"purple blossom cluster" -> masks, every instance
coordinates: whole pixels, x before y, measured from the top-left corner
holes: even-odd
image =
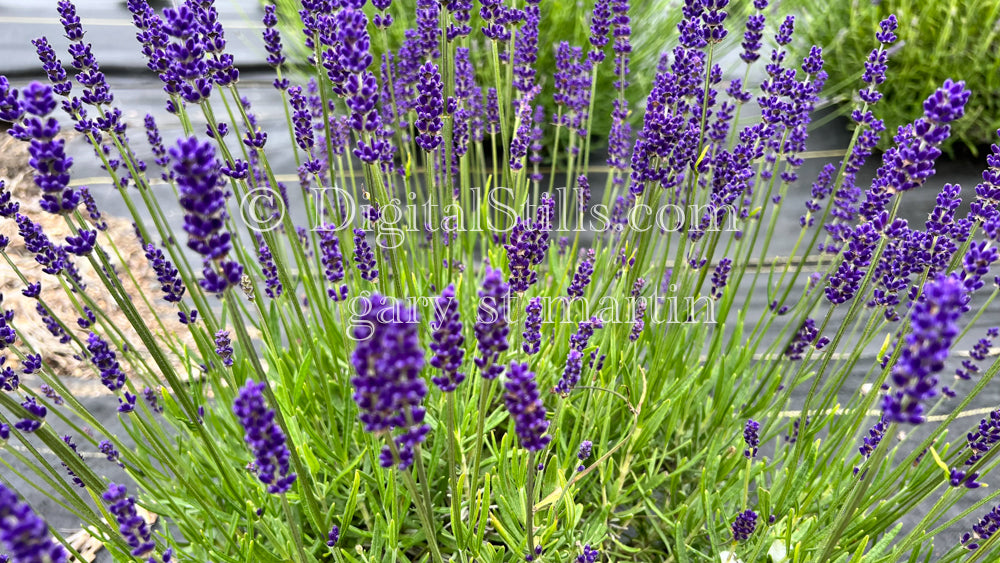
[[[919,424],[924,421],[924,403],[937,395],[938,373],[942,371],[953,341],[960,331],[958,321],[968,300],[968,296],[960,280],[955,276],[939,275],[924,285],[922,298],[914,306],[911,318],[912,332],[906,335],[903,351],[892,370],[891,379],[894,389],[885,395],[883,402],[883,417],[889,422]]]
[[[968,550],[973,551],[977,549],[1000,529],[1000,506],[997,506],[984,515],[977,523],[972,526],[971,531],[963,534],[960,540],[961,544]]]
[[[215,350],[216,355],[220,358],[225,366],[228,367],[232,366],[234,362],[232,356],[234,352],[229,331],[221,330],[216,333],[214,338]]]
[[[534,452],[545,449],[553,437],[546,434],[550,423],[546,418],[546,410],[540,396],[535,379],[535,373],[529,370],[527,363],[516,363],[511,363],[505,386],[505,403],[515,425],[515,430],[520,440],[522,447]]]
[[[731,527],[734,541],[741,542],[748,540],[756,530],[758,515],[755,511],[748,509],[737,515]]]
[[[36,514],[26,502],[22,502],[13,491],[0,483],[0,542],[5,553],[15,562],[36,562],[63,563],[68,560],[65,548],[54,540],[49,531],[48,525]]]
[[[541,345],[541,331],[543,311],[542,301],[540,297],[535,297],[530,299],[526,307],[525,328],[522,334],[523,339],[522,348],[526,354],[531,355],[539,352]]]
[[[187,246],[202,256],[204,263],[200,284],[208,293],[223,293],[228,287],[238,285],[243,272],[242,265],[226,258],[232,247],[231,234],[223,229],[226,219],[226,194],[222,188],[222,179],[219,172],[220,168],[213,145],[209,142],[201,142],[195,137],[179,140],[176,146],[169,151],[173,164],[173,171],[180,193],[179,203],[186,213],[184,219],[184,231],[189,235]]]
[[[859,448],[859,452],[864,460],[869,459],[871,455],[881,442],[889,425],[884,417],[880,417],[878,421],[868,430],[868,435],[862,438],[863,443]],[[854,471],[855,476],[859,472],[860,468],[855,466]]]
[[[268,486],[268,492],[272,494],[283,494],[289,490],[296,479],[296,473],[290,473],[290,452],[283,432],[275,420],[275,411],[267,407],[263,394],[266,383],[257,383],[249,379],[241,389],[233,405],[233,411],[245,431],[244,440],[253,452],[258,479]]]
[[[573,279],[570,285],[567,289],[567,294],[572,298],[578,298],[582,297],[586,288],[589,284],[594,271],[595,251],[589,248],[583,255],[574,274]]]
[[[430,361],[430,365],[440,371],[440,376],[432,377],[432,382],[445,392],[453,392],[465,379],[465,374],[460,371],[465,352],[464,347],[463,324],[460,319],[454,284],[450,284],[442,292],[435,303],[435,315],[434,320],[431,324],[433,342],[429,346],[434,354]]]
[[[424,441],[430,428],[424,421],[426,411],[422,403],[428,389],[420,373],[425,363],[424,350],[420,347],[418,318],[415,310],[377,294],[361,299],[361,313],[352,333],[357,345],[350,358],[356,375],[351,380],[354,390],[354,399],[358,406],[360,419],[366,431],[391,436],[391,443],[383,448],[379,459],[383,467],[397,467],[405,471],[414,462],[415,448]]]
[[[760,441],[759,437],[760,423],[749,418],[745,424],[743,436],[746,447],[744,451],[744,456],[748,459],[753,459],[757,454]]]
[[[91,361],[100,374],[101,381],[110,391],[115,392],[121,389],[124,385],[126,377],[119,364],[115,354],[104,339],[91,331],[88,337],[87,342],[87,349],[90,354]]]
[[[44,211],[55,214],[68,214],[74,212],[81,200],[80,193],[76,188],[69,186],[70,178],[69,170],[74,160],[65,154],[65,140],[56,138],[60,131],[58,121],[49,115],[58,106],[53,97],[53,87],[33,82],[24,89],[18,101],[18,90],[10,90],[6,77],[0,77],[0,98],[8,100],[0,105],[16,105],[17,109],[0,116],[3,120],[16,122],[8,133],[20,140],[30,142],[28,163],[34,170],[34,182],[41,191],[40,205]]]
[[[341,283],[345,276],[343,261],[343,256],[340,249],[340,242],[333,224],[327,223],[318,229],[321,261],[324,269],[324,276],[333,285],[327,291],[329,297],[335,301],[344,301],[347,297],[348,289],[346,284]]]
[[[502,270],[487,267],[482,287],[478,293],[479,303],[474,331],[479,353],[474,360],[483,377],[488,380],[495,379],[503,373],[504,368],[500,361],[500,355],[509,349],[508,337],[510,329],[509,322],[510,292],[511,286],[503,281]]]
[[[138,514],[135,497],[128,496],[127,487],[110,482],[106,492],[103,493],[102,498],[108,505],[108,509],[115,518],[119,526],[119,532],[131,548],[130,554],[140,559],[150,554],[156,549],[156,542],[152,539],[148,523]]]
[[[537,272],[531,268],[539,265],[544,261],[550,242],[550,234],[553,228],[555,200],[547,194],[542,194],[535,218],[533,222],[519,217],[509,235],[505,248],[511,273],[509,281],[511,289],[517,293],[523,293],[538,281]]]
[[[373,251],[365,238],[365,231],[361,229],[354,229],[354,240],[353,238],[355,248],[354,255],[354,261],[360,274],[362,279],[366,280],[373,283],[377,282],[379,273]]]

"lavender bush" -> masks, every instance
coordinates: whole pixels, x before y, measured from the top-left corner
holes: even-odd
[[[239,89],[239,75],[211,0],[190,0],[157,14],[144,0],[129,0],[139,46],[184,134],[163,140],[151,115],[135,133],[88,44],[72,1],[55,6],[70,43],[68,58],[57,55],[44,37],[33,42],[50,83],[17,85],[0,76],[0,117],[26,149],[35,185],[30,203],[0,194],[0,215],[12,223],[41,270],[20,269],[5,249],[7,269],[52,335],[42,348],[30,344],[12,310],[0,315],[0,437],[5,441],[3,482],[19,475],[78,519],[120,561],[578,561],[867,561],[993,559],[1000,508],[989,484],[998,461],[1000,410],[971,425],[959,416],[999,371],[989,308],[1000,289],[992,267],[1000,255],[1000,146],[995,144],[966,214],[958,185],[946,184],[924,225],[910,224],[896,215],[906,191],[923,190],[971,92],[951,79],[927,95],[922,114],[896,132],[870,185],[857,175],[886,131],[876,111],[898,22],[882,20],[860,82],[855,132],[843,160],[824,167],[804,208],[782,209],[803,162],[810,119],[827,77],[820,48],[798,62],[787,51],[796,23],[754,0],[748,22],[730,22],[726,0],[686,0],[675,48],[663,55],[643,107],[629,108],[631,29],[628,0],[596,0],[588,44],[538,44],[548,6],[540,2],[419,0],[403,44],[390,44],[389,0],[373,1],[374,17],[364,15],[365,0],[303,1],[300,16],[312,72],[289,76],[273,7],[265,8],[263,42],[288,131],[263,131]],[[75,183],[63,132],[84,137],[129,210],[158,294],[142,293],[90,191]],[[0,488],[0,547],[13,562],[83,560],[77,549],[6,486]],[[45,357],[65,346],[105,389],[119,421],[95,417]],[[739,77],[724,79],[721,42],[741,32]],[[268,156],[293,153],[299,185],[284,185]],[[780,220],[797,224],[791,254],[772,258]],[[69,235],[50,235],[26,211],[38,207],[65,222]],[[174,307],[185,334],[171,333],[154,315],[160,300]],[[609,137],[606,180],[589,148],[595,132]],[[41,287],[59,287],[79,318],[56,313]],[[556,73],[546,77],[534,67],[540,49],[554,49]],[[555,113],[543,110],[541,85],[551,83]],[[173,225],[163,207],[177,201],[184,223]],[[131,482],[113,484],[104,473],[122,467]],[[598,114],[612,116],[610,131],[591,131]],[[611,107],[595,104],[597,90],[615,92]],[[746,86],[759,66],[765,79],[753,93]],[[111,322],[111,307],[121,309],[131,327]],[[764,295],[767,307],[757,314],[749,297]],[[155,161],[138,157],[143,136]],[[494,79],[479,84],[473,69],[485,69]],[[162,518],[151,526],[140,507]],[[611,83],[594,80],[611,66]],[[935,544],[946,530],[957,540]],[[484,25],[468,25],[474,9]]]

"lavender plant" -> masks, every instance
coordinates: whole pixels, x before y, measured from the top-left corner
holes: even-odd
[[[787,51],[796,22],[753,0],[748,21],[732,23],[727,0],[685,0],[675,48],[663,55],[632,130],[629,0],[595,1],[587,44],[538,42],[550,5],[536,1],[490,0],[479,5],[480,27],[469,25],[472,2],[418,1],[411,21],[392,17],[381,0],[370,19],[363,0],[302,0],[300,19],[311,67],[306,74],[287,73],[274,8],[264,9],[261,55],[274,70],[272,101],[286,110],[288,131],[264,131],[245,97],[212,0],[188,0],[158,13],[143,0],[128,0],[140,50],[183,134],[166,140],[150,115],[133,135],[70,0],[55,3],[71,47],[63,60],[43,37],[33,42],[50,84],[17,85],[0,76],[0,117],[26,149],[33,182],[22,202],[3,188],[0,214],[18,233],[0,240],[7,280],[20,287],[47,329],[45,343],[27,337],[13,308],[0,314],[0,419],[5,485],[17,476],[54,501],[120,561],[639,561],[807,561],[990,560],[997,555],[998,493],[983,487],[997,474],[1000,409],[970,424],[967,409],[1000,371],[994,348],[1000,229],[1000,144],[995,144],[965,214],[960,186],[945,184],[925,225],[912,225],[898,215],[907,191],[929,190],[938,156],[972,93],[952,79],[926,94],[922,115],[897,130],[870,185],[859,174],[886,129],[876,112],[897,20],[882,20],[860,80],[855,133],[841,161],[825,166],[810,188],[799,182],[811,117],[827,78],[819,47],[798,62]],[[83,560],[75,544],[45,523],[9,486],[0,486],[0,548],[13,562]],[[87,142],[129,212],[146,266],[129,269],[107,216],[74,177],[64,138],[69,130]],[[47,358],[65,348],[100,383],[117,421],[98,414]],[[724,38],[742,34],[739,71],[730,77],[721,66]],[[610,136],[606,175],[589,146],[594,134]],[[535,66],[540,50],[552,47],[557,69],[548,77]],[[53,287],[75,313],[58,313],[42,287]],[[184,329],[172,331],[156,313],[165,302]],[[43,214],[64,223],[66,234],[45,233]],[[294,171],[271,164],[276,154],[294,155]],[[142,161],[136,138],[146,138],[156,161]],[[14,244],[33,256],[35,268],[14,259]],[[807,195],[804,208],[783,209],[797,191]],[[538,100],[551,80],[554,114]],[[594,131],[596,115],[610,116],[612,131]],[[175,201],[184,214],[179,224],[164,209]],[[412,22],[399,45],[387,33]],[[144,275],[160,291],[148,295],[137,282]]]

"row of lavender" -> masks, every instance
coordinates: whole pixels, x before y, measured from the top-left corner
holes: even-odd
[[[950,519],[945,515],[992,474],[1000,433],[1000,410],[955,443],[945,441],[959,414],[1000,370],[990,349],[998,330],[980,323],[1000,289],[989,269],[1000,257],[1000,149],[995,145],[967,216],[959,217],[961,187],[946,184],[922,229],[895,216],[904,192],[922,187],[972,92],[949,79],[925,100],[925,114],[901,129],[867,190],[856,179],[885,129],[875,112],[898,22],[884,19],[863,75],[847,158],[824,168],[803,211],[792,255],[764,270],[785,196],[797,186],[811,115],[826,79],[819,47],[800,62],[787,60],[795,18],[778,19],[771,49],[763,48],[770,8],[755,0],[738,49],[747,71],[724,85],[718,59],[726,43],[727,0],[685,0],[677,47],[664,55],[642,113],[627,107],[631,26],[628,0],[597,0],[592,9],[590,46],[555,45],[557,70],[550,78],[535,71],[545,4],[484,0],[475,19],[471,0],[419,0],[414,15],[387,0],[303,0],[301,14],[312,76],[288,77],[274,6],[265,8],[263,40],[288,123],[287,135],[257,127],[211,0],[189,0],[158,15],[144,0],[129,0],[140,47],[186,135],[164,143],[151,116],[143,122],[155,162],[144,163],[70,0],[56,5],[70,45],[67,67],[43,37],[33,42],[50,82],[17,89],[0,76],[0,117],[28,148],[40,212],[64,218],[69,235],[55,241],[27,214],[35,206],[3,192],[0,215],[13,221],[38,270],[17,268],[6,237],[0,248],[53,337],[41,346],[23,336],[11,311],[0,322],[3,349],[0,429],[7,468],[28,467],[31,484],[69,511],[120,560],[279,561],[637,561],[740,560],[895,561],[904,556],[989,557],[1000,508],[970,523],[995,492]],[[57,108],[87,142],[130,210],[149,271],[131,272],[89,191],[73,182]],[[6,487],[0,489],[0,541],[13,561],[63,561],[79,553]],[[125,437],[93,415],[45,360],[50,346],[68,346],[116,399]],[[591,138],[607,133],[609,171],[602,201],[591,198]],[[298,190],[280,182],[267,157],[280,149],[296,155]],[[176,306],[185,335],[145,320],[159,298]],[[982,333],[950,385],[942,385],[961,338]],[[933,538],[957,524],[972,528],[957,544],[934,553]],[[50,285],[74,303],[79,319],[53,314]],[[767,293],[768,311],[755,317],[738,287]],[[182,233],[172,231],[162,204],[176,199],[185,213]],[[850,376],[861,371],[870,389],[839,405]],[[131,492],[101,475],[112,467],[124,468],[139,490]],[[755,95],[744,84],[763,53],[766,78]],[[594,91],[610,86],[618,93],[612,108],[594,107]],[[163,291],[154,297],[136,289],[142,275],[155,276]],[[388,28],[413,19],[402,45],[390,45]],[[557,113],[548,116],[538,102],[550,79]],[[898,431],[911,425],[934,425],[920,443]],[[595,112],[611,112],[611,131],[591,132]],[[164,517],[170,524],[152,530],[136,505]],[[116,326],[101,302],[118,306],[132,326]],[[596,84],[597,70],[611,63],[614,83]],[[920,524],[904,531],[898,521],[919,509]],[[761,116],[745,125],[738,116],[751,103]],[[594,216],[605,218],[595,233],[577,227]],[[557,172],[575,180],[571,190],[556,190]],[[881,343],[879,358],[867,363],[863,351]],[[80,453],[92,450],[108,460],[90,464]],[[478,85],[476,67],[494,79]],[[375,40],[387,54],[374,61]]]

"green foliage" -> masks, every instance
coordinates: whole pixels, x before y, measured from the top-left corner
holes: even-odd
[[[819,0],[791,0],[784,5],[804,16],[798,24],[800,56],[814,43],[824,49],[825,69],[830,76],[826,91],[842,112],[847,113],[853,107],[864,62],[872,48],[872,39],[880,20],[894,13],[900,25],[897,33],[900,41],[890,52],[887,81],[878,88],[884,95],[875,113],[886,122],[889,134],[883,137],[881,148],[887,147],[898,126],[904,125],[923,112],[921,105],[927,94],[948,78],[965,81],[973,94],[966,108],[967,118],[952,125],[952,134],[943,148],[952,155],[958,145],[975,155],[982,148],[996,141],[1000,119],[1000,3],[993,0],[880,0],[849,0],[830,2]]]

